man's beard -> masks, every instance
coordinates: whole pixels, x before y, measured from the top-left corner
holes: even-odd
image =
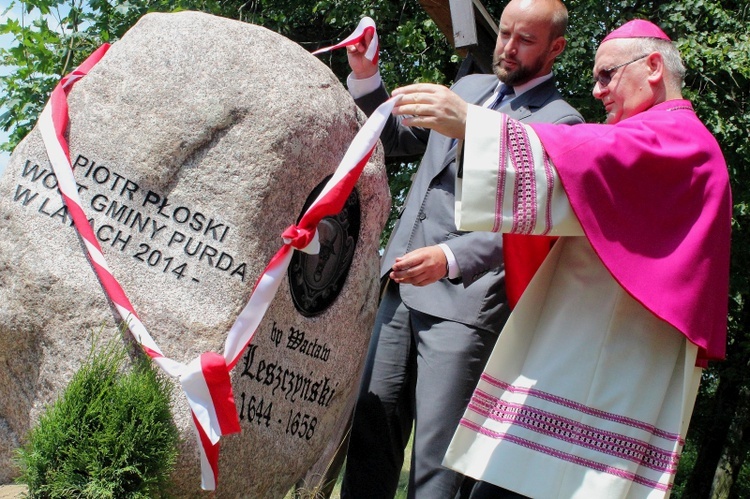
[[[525,83],[534,78],[541,75],[538,74],[544,65],[543,57],[539,57],[528,66],[516,61],[516,68],[512,70],[508,70],[502,67],[500,58],[496,53],[493,58],[493,71],[500,81],[504,82],[507,85],[513,86]]]

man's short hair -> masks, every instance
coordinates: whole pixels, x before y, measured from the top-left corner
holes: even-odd
[[[676,85],[678,89],[681,88],[685,78],[686,70],[679,52],[673,42],[668,41],[655,38],[632,38],[629,49],[633,57],[645,54],[656,52],[660,53],[665,65],[667,76],[669,82]]]

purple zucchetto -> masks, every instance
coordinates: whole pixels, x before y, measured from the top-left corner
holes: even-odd
[[[612,39],[627,38],[654,38],[672,42],[671,39],[656,25],[649,21],[640,19],[635,19],[624,24],[610,33],[603,39],[601,43],[605,42]]]

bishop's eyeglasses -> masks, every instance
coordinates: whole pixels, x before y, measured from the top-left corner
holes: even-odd
[[[645,54],[636,58],[621,64],[614,66],[610,68],[600,70],[593,79],[593,83],[594,85],[598,82],[602,87],[606,87],[611,82],[614,72],[618,69],[633,63],[642,59],[648,56],[650,54]]]

